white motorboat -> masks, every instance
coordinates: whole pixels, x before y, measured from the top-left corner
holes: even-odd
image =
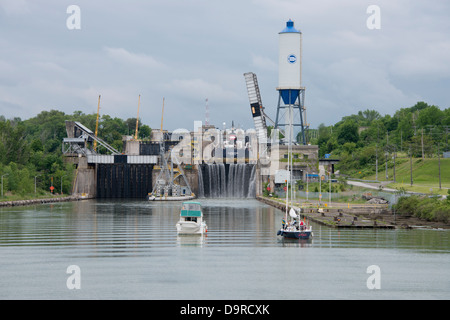
[[[206,223],[203,219],[203,213],[201,205],[199,202],[187,201],[182,203],[182,207],[180,211],[180,219],[177,223],[176,226],[178,234],[207,234],[207,227]]]
[[[194,196],[154,196],[151,195],[147,197],[148,202],[149,201],[183,201],[193,199],[196,197]]]

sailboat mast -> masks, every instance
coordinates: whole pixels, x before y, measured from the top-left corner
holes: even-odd
[[[293,125],[292,120],[293,122],[293,116],[292,111],[293,113],[292,107],[292,103],[289,108],[289,123],[290,127],[289,132],[289,154],[288,158],[289,164],[290,184],[291,188],[291,208],[293,199],[292,194],[292,181],[293,177],[292,173],[293,169],[292,160],[293,156],[292,155],[292,147],[293,129]]]
[[[162,109],[161,122],[161,130],[160,128],[161,132],[161,136],[162,135],[163,125],[163,120],[164,108],[164,104],[165,98],[163,97]]]
[[[98,132],[99,115],[100,104],[100,101],[101,95],[99,95],[98,102],[97,114],[96,123],[95,135],[97,138]],[[96,150],[97,146],[97,140],[94,140],[94,147],[93,145],[94,152]]]
[[[136,123],[135,134],[134,139],[137,140],[138,138],[138,132],[139,116],[140,100],[140,94],[139,96],[138,105],[137,114]]]
[[[287,225],[288,219],[287,220],[288,213],[288,191],[289,193],[288,186],[288,180],[284,180],[286,181],[286,204],[285,219]]]

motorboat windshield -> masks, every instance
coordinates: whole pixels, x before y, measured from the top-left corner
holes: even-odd
[[[194,202],[184,202],[182,205],[181,212],[181,216],[191,216],[200,217],[202,216],[201,205],[200,203]]]

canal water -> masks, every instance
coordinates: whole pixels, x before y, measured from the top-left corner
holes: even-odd
[[[284,212],[252,199],[222,199],[201,199],[209,229],[206,236],[177,236],[175,225],[179,216],[180,202],[164,202],[92,200],[0,209],[0,299],[96,299],[233,300],[332,299],[450,299],[450,232],[445,230],[414,229],[404,230],[335,229],[313,224],[314,236],[312,240],[282,240],[275,235]],[[68,289],[78,283],[80,288]]]

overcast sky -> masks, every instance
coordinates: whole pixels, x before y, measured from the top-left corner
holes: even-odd
[[[0,0],[0,115],[29,119],[44,110],[56,109],[72,115],[76,109],[88,114],[97,112],[98,95],[102,95],[100,113],[125,119],[137,116],[138,95],[141,94],[140,117],[144,123],[156,128],[160,127],[162,102],[165,96],[164,128],[170,130],[185,128],[192,130],[194,120],[205,121],[205,98],[209,99],[209,120],[218,127],[233,121],[245,129],[253,126],[243,73],[251,71],[257,75],[266,112],[274,118],[276,113],[278,72],[278,34],[285,26],[287,20],[292,19],[303,34],[303,71],[302,82],[306,89],[307,122],[315,129],[320,123],[333,124],[345,116],[367,109],[375,109],[383,115],[392,114],[399,108],[410,107],[420,100],[445,108],[450,107],[450,0],[420,0],[373,1],[355,0],[226,0],[133,0],[123,1],[89,0]],[[369,29],[366,22],[371,15],[366,9],[373,4],[379,5],[381,16],[380,29]],[[71,15],[66,12],[70,4],[80,7],[80,29],[68,29],[66,22]]]

